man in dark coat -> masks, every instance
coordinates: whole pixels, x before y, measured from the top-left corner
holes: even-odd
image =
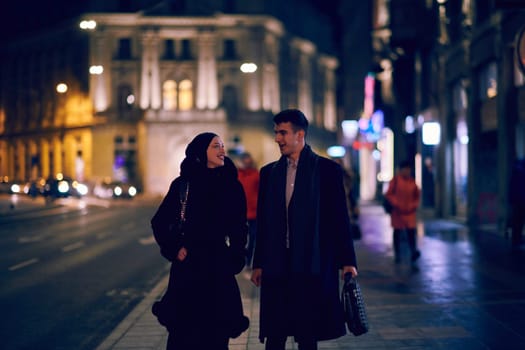
[[[282,155],[280,159],[261,168],[257,218],[257,229],[258,235],[253,262],[252,283],[261,287],[260,322],[260,340],[266,343],[265,350],[284,350],[287,336],[294,336],[301,350],[317,349],[317,341],[337,338],[346,334],[343,311],[339,296],[339,271],[357,276],[356,258],[351,234],[341,167],[333,161],[315,154],[305,142],[308,125],[308,121],[301,111],[293,109],[280,112],[274,118],[275,141],[279,146]]]

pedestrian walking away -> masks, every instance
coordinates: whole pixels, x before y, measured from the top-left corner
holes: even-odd
[[[421,256],[420,252],[417,248],[417,240],[416,227],[417,211],[420,201],[420,191],[412,174],[412,163],[405,160],[400,163],[396,174],[389,184],[385,196],[392,206],[392,210],[390,214],[393,231],[393,238],[394,258],[396,263],[401,262],[401,247],[402,233],[406,233],[411,256],[410,255],[411,262],[415,262]]]
[[[296,109],[282,111],[274,116],[275,141],[278,145],[281,153],[280,159],[261,168],[257,215],[257,242],[255,248],[251,280],[256,286],[260,286],[260,341],[265,343],[265,350],[283,350],[288,336],[293,336],[300,350],[317,349],[318,341],[338,338],[346,334],[343,310],[339,295],[339,284],[346,272],[357,277],[357,265],[343,183],[343,174],[341,166],[333,161],[316,154],[306,142],[308,121],[303,113]]]
[[[257,204],[258,197],[259,177],[260,177],[258,169],[256,168],[254,160],[250,153],[246,152],[241,154],[240,159],[240,166],[238,170],[239,176],[239,180],[243,186],[246,195],[247,205],[247,215],[249,231],[246,262],[248,267],[251,267],[252,260],[256,239],[256,226]]]
[[[244,191],[237,177],[237,169],[231,160],[225,156],[224,144],[219,136],[210,132],[197,135],[186,147],[186,156],[181,165],[181,173],[171,184],[169,190],[151,221],[154,236],[160,247],[161,254],[172,263],[167,291],[160,302],[156,303],[153,312],[169,332],[167,344],[167,350],[187,350],[202,349],[223,350],[228,349],[229,339],[237,337],[248,328],[248,320],[244,315],[240,291],[235,276],[244,268],[247,233],[246,216],[246,201]]]

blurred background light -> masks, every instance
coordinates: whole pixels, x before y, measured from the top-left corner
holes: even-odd
[[[340,158],[345,156],[346,152],[345,148],[342,146],[332,146],[327,149],[327,153],[330,157],[335,158]]]

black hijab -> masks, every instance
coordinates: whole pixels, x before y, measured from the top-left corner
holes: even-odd
[[[225,157],[224,166],[213,168],[207,168],[207,150],[213,138],[217,137],[217,134],[210,132],[205,132],[195,136],[193,140],[189,143],[185,151],[186,156],[181,165],[181,176],[189,181],[194,180],[208,182],[214,182],[220,179],[230,180],[237,179],[237,170],[233,162],[227,157]]]

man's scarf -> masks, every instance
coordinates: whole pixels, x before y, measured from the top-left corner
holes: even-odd
[[[288,223],[290,239],[290,253],[291,273],[298,274],[315,275],[320,273],[319,207],[320,193],[320,173],[318,163],[318,156],[306,144],[300,155],[293,191],[288,210]],[[268,248],[272,250],[270,259],[275,263],[268,262],[269,271],[265,269],[265,273],[273,275],[280,275],[286,271],[285,266],[287,259],[285,252],[286,222],[286,207],[285,200],[287,160],[283,155],[274,165],[270,172],[267,191],[269,191],[265,211],[269,217],[263,218],[267,222],[269,240]]]

